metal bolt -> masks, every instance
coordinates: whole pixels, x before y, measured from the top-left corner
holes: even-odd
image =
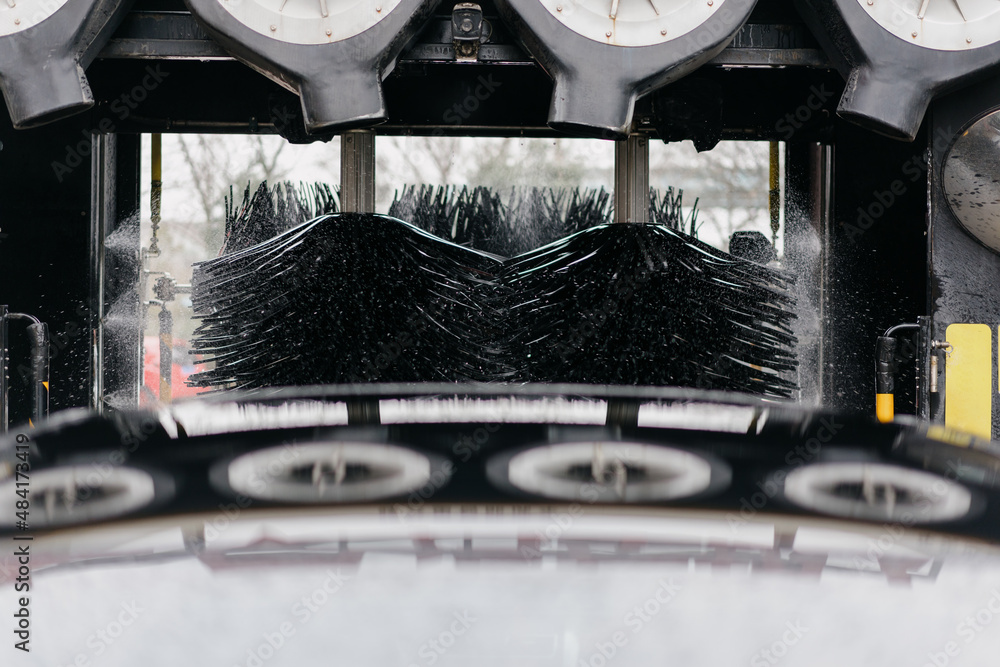
[[[665,29],[661,29],[660,33],[663,37],[664,36],[667,34],[667,30]]]
[[[17,18],[14,21],[15,26],[20,24],[20,20],[21,19]]]
[[[563,7],[562,5],[558,5],[556,9],[558,13],[563,11]]]
[[[325,31],[325,33],[328,37],[331,36],[332,36],[332,30],[329,29]]]
[[[915,31],[911,33],[912,37],[915,38],[918,36],[918,32]]]
[[[376,12],[380,13],[382,10],[382,9],[381,5],[377,5],[379,6],[376,6]]]
[[[872,6],[874,4],[874,0],[867,0],[867,4],[870,6]]]
[[[707,6],[713,6],[714,2],[713,0],[708,0],[707,4],[709,5]]]
[[[606,34],[606,36],[610,38],[612,36],[612,32],[611,31],[607,31]]]
[[[270,30],[273,31],[271,32],[276,31],[276,26],[272,24],[271,26],[270,24]]]
[[[972,43],[972,39],[971,37],[967,37],[966,40],[966,42],[971,44]]]

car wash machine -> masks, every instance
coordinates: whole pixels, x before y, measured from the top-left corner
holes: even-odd
[[[851,450],[946,474],[944,449],[967,444],[980,508],[991,499],[1000,457],[989,441],[1000,436],[997,368],[1000,328],[1000,6],[992,0],[490,0],[479,3],[394,0],[0,0],[0,295],[0,426],[10,429],[74,407],[91,411],[60,423],[99,440],[103,430],[139,428],[108,403],[140,405],[142,331],[108,323],[111,305],[142,308],[134,287],[144,266],[106,251],[106,240],[139,211],[141,133],[279,134],[293,144],[341,138],[340,212],[374,213],[376,135],[583,137],[615,142],[614,222],[648,223],[649,142],[689,141],[708,151],[721,140],[783,142],[782,175],[772,163],[772,188],[783,187],[783,272],[794,277],[797,298],[815,315],[815,331],[799,339],[789,400],[710,393],[691,386],[489,384],[446,386],[331,385],[302,394],[347,403],[346,426],[355,440],[401,441],[431,449],[436,436],[381,430],[378,401],[424,395],[580,397],[607,404],[606,438],[654,439],[636,419],[640,404],[722,404],[750,409],[754,415],[739,436],[770,437],[795,451],[796,438],[815,443],[818,414],[836,413],[850,424]],[[713,448],[711,473],[694,497],[735,493],[728,480],[760,478],[771,464],[749,463],[729,445]],[[493,436],[484,457],[529,441],[580,440],[575,430]],[[623,497],[639,464],[607,465],[595,460],[593,477]],[[182,443],[197,434],[162,415],[142,438]],[[46,447],[39,429],[38,460],[56,467],[78,446],[57,433]],[[497,494],[524,488],[494,460],[487,465]],[[155,468],[163,448],[137,448],[144,465]],[[178,488],[154,475],[161,504]],[[329,472],[343,482],[346,467],[314,468],[313,481]],[[880,495],[909,483],[886,477]],[[643,480],[654,478],[659,464],[649,459]],[[695,430],[724,430],[707,417]],[[185,492],[214,494],[208,481]],[[126,238],[140,258],[139,236]],[[698,437],[677,446],[700,448]],[[850,494],[835,484],[829,494]]]

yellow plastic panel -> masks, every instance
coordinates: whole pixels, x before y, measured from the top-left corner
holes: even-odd
[[[946,339],[952,349],[946,354],[945,391],[945,423],[947,427],[990,439],[992,434],[992,329],[986,324],[951,324],[946,331]]]
[[[890,393],[878,393],[876,396],[876,415],[879,422],[884,423],[891,423],[894,419],[894,395]]]

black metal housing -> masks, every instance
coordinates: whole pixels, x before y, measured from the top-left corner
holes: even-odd
[[[67,3],[46,20],[24,31],[0,37],[0,87],[15,128],[34,127],[72,115],[93,106],[94,100],[84,72],[111,35],[131,3],[126,0],[76,0]]]
[[[930,101],[933,97],[967,84],[985,75],[1000,63],[1000,43],[966,51],[947,51],[930,49],[906,42],[890,34],[869,17],[856,0],[796,0],[796,5],[827,53],[848,81],[838,109],[839,115],[866,128],[893,138],[914,141]]]
[[[317,45],[297,45],[262,36],[239,22],[215,0],[186,0],[187,5],[214,38],[236,58],[301,97],[304,123],[308,132],[327,132],[374,125],[385,121],[387,117],[381,80],[394,66],[397,56],[413,39],[436,5],[436,0],[404,0],[383,19],[361,34],[332,43]]]
[[[927,309],[931,319],[931,340],[944,341],[948,325],[959,323],[989,324],[995,335],[1000,304],[1000,256],[968,232],[952,212],[943,185],[943,174],[946,160],[955,140],[969,127],[985,115],[1000,108],[1000,80],[995,80],[989,85],[970,87],[932,104],[930,118],[929,165],[930,183],[929,194],[930,227],[928,235],[929,281]],[[944,411],[945,363],[938,366],[940,392],[930,406],[930,419],[943,419]],[[1000,432],[1000,412],[995,395],[992,421],[994,437]],[[997,346],[994,342],[991,387],[998,387]]]
[[[600,43],[576,33],[559,22],[536,0],[502,0],[498,4],[502,15],[528,50],[550,74],[555,83],[548,121],[551,127],[577,135],[598,136],[608,139],[626,136],[631,128],[635,101],[639,96],[677,80],[712,59],[728,44],[750,15],[756,0],[726,0],[709,20],[683,36],[654,46],[626,47]]]

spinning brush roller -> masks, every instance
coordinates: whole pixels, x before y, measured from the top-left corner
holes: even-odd
[[[790,278],[776,270],[727,255],[680,231],[684,223],[679,193],[653,197],[652,217],[667,224],[610,224],[609,195],[604,191],[514,190],[504,207],[499,197],[482,188],[428,188],[406,188],[391,210],[448,237],[447,241],[397,218],[371,214],[326,215],[304,223],[271,239],[195,266],[194,307],[202,322],[194,338],[194,348],[216,366],[191,378],[197,386],[225,389],[368,381],[420,382],[435,381],[572,382],[710,387],[773,396],[789,396],[796,386],[786,376],[797,367],[792,352]],[[293,225],[296,217],[316,209],[273,202],[328,202],[327,195],[299,197],[284,185],[274,192],[260,188],[231,221],[226,250],[244,246],[266,231]],[[505,260],[497,251],[553,236],[558,240]],[[598,223],[565,237],[567,230]]]

